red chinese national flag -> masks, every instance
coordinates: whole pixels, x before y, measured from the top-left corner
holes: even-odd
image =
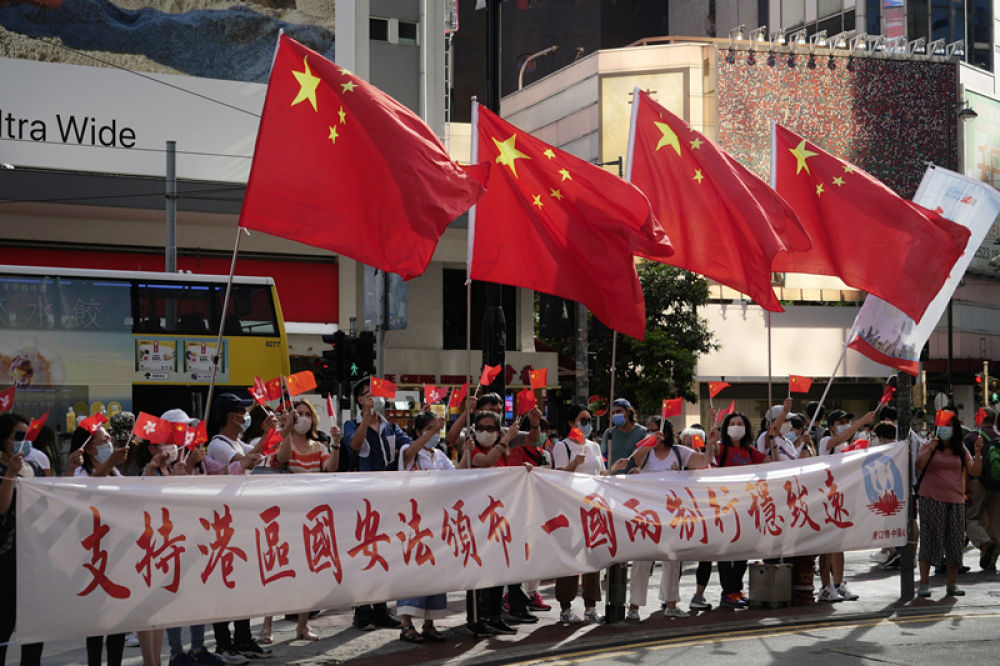
[[[730,386],[729,382],[718,381],[720,382],[708,382],[710,398],[714,399],[721,391]]]
[[[187,444],[188,449],[192,449],[208,441],[206,421],[199,421],[197,425],[194,429],[194,433],[192,438]]]
[[[277,400],[282,398],[281,381],[279,377],[266,381],[265,386],[267,400]]]
[[[462,387],[454,388],[452,391],[448,404],[448,408],[456,408],[460,407],[468,392],[469,388],[469,383],[463,383]]]
[[[986,419],[987,414],[983,407],[979,407],[974,416],[975,423],[977,428],[980,428],[982,423]]]
[[[880,407],[886,404],[892,400],[893,396],[896,391],[896,388],[891,386],[887,386],[884,392],[879,401],[878,406]]]
[[[447,394],[447,389],[430,385],[424,385],[424,400],[426,405],[435,404],[442,400]]]
[[[168,421],[141,411],[137,417],[133,432],[134,435],[151,443],[156,444],[162,444],[167,442],[171,435],[171,425]]]
[[[487,386],[491,384],[500,372],[503,367],[499,364],[495,366],[485,365],[482,371],[479,382],[480,386]]]
[[[683,398],[677,398],[675,399],[666,399],[662,401],[661,418],[666,419],[676,415],[681,415],[683,408]]]
[[[517,414],[521,416],[537,406],[537,399],[532,389],[526,388],[516,394]]]
[[[733,400],[727,408],[719,411],[716,417],[716,424],[721,423],[727,415],[734,413],[735,409],[735,401]]]
[[[813,380],[808,377],[796,375],[789,375],[789,393],[806,393],[810,390]]]
[[[658,442],[658,438],[654,434],[648,435],[639,441],[636,445],[636,449],[647,447],[655,447]]]
[[[32,441],[37,437],[45,423],[50,412],[46,411],[42,416],[37,419],[33,419],[30,421],[28,429],[25,435],[25,440]]]
[[[831,155],[784,127],[775,125],[773,167],[776,174],[776,188],[795,210],[813,241],[811,250],[779,256],[773,270],[837,276],[850,286],[866,291],[892,304],[916,321],[920,319],[931,300],[936,296],[967,243],[969,230],[897,195],[882,183],[860,169]]]
[[[704,440],[701,435],[696,434],[692,436],[692,448],[697,450],[705,448],[705,444]]]
[[[747,295],[767,310],[783,311],[771,286],[772,260],[786,250],[806,250],[811,242],[790,207],[761,179],[644,92],[636,91],[631,132],[634,137],[629,180],[647,195],[654,214],[674,245],[675,253],[668,258],[646,255],[665,263],[702,274]]]
[[[396,384],[386,379],[373,376],[372,375],[370,385],[370,394],[375,397],[380,397],[392,399],[395,398],[397,388]]]
[[[469,208],[484,193],[483,185],[464,168],[453,162],[433,131],[416,114],[374,86],[286,36],[281,36],[273,63],[240,220],[240,225],[333,251],[407,279],[423,273],[442,233],[451,221]],[[484,177],[483,169],[473,169]]]
[[[269,432],[261,445],[261,451],[263,455],[271,455],[276,452],[283,440],[283,436],[279,430],[271,430]]]
[[[509,124],[476,103],[473,107],[474,144],[478,151],[475,161],[492,163],[488,190],[470,216],[470,232],[474,237],[469,269],[471,278],[531,289],[583,303],[608,327],[642,340],[645,328],[645,304],[632,256],[644,248],[652,254],[668,255],[671,247],[653,222],[647,200],[634,186],[601,168],[554,148]]]
[[[568,439],[575,442],[580,443],[585,443],[585,438],[582,432],[579,428],[575,427],[571,427],[568,435]]]
[[[944,426],[948,425],[955,416],[954,412],[947,410],[940,410],[936,413],[935,420],[935,426]]]
[[[317,388],[314,372],[308,370],[292,374],[286,377],[286,383],[288,390],[290,396],[295,396]]]
[[[539,369],[533,369],[529,371],[530,387],[532,390],[537,389],[544,389],[547,385],[547,368],[541,368]]]
[[[93,433],[105,423],[108,421],[108,417],[99,412],[86,418],[79,423],[79,427],[85,428],[88,432]]]
[[[170,423],[170,434],[167,443],[176,445],[179,447],[185,447],[189,442],[187,435],[189,427],[186,423]]]
[[[0,412],[11,410],[13,406],[16,392],[16,387],[12,387],[0,392]]]

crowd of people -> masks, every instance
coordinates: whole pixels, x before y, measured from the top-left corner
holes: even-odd
[[[981,551],[980,566],[995,571],[1000,533],[1000,492],[980,478],[984,447],[1000,443],[996,412],[987,408],[977,429],[964,428],[955,414],[947,411],[933,432],[902,437],[897,431],[895,411],[889,406],[859,417],[810,402],[803,413],[793,413],[791,397],[767,410],[756,432],[749,416],[736,410],[708,429],[696,424],[675,433],[671,423],[654,416],[641,425],[629,400],[620,397],[610,406],[610,427],[597,437],[594,415],[582,405],[563,412],[564,423],[550,424],[536,407],[505,428],[502,396],[490,393],[469,399],[469,406],[449,425],[425,406],[408,433],[385,417],[385,399],[370,395],[369,381],[360,381],[352,390],[356,418],[322,433],[315,408],[303,399],[278,413],[232,393],[222,393],[211,404],[208,443],[183,454],[174,444],[154,444],[134,436],[135,416],[123,411],[92,432],[80,426],[72,433],[69,455],[63,464],[55,450],[55,433],[44,427],[31,442],[25,438],[30,420],[12,411],[0,415],[0,666],[15,624],[15,478],[37,476],[181,476],[211,474],[296,473],[433,470],[441,472],[507,466],[546,467],[577,475],[670,474],[713,467],[757,465],[812,456],[835,455],[866,441],[874,446],[909,439],[914,448],[919,514],[919,596],[930,596],[929,573],[932,565],[946,570],[948,596],[965,594],[957,585],[966,539]],[[265,617],[259,635],[253,637],[249,617],[214,623],[215,652],[206,649],[204,625],[189,626],[187,647],[182,626],[166,629],[170,666],[193,664],[237,664],[270,657],[274,618]],[[517,633],[517,625],[538,623],[537,613],[552,610],[539,593],[540,580],[468,591],[466,629],[476,637]],[[445,642],[445,636],[433,623],[446,615],[446,590],[438,594],[396,601],[394,614],[386,603],[357,606],[352,622],[357,630],[398,629],[403,642]],[[793,568],[793,604],[857,600],[844,581],[844,553],[827,553],[785,559]],[[599,622],[598,606],[603,592],[600,572],[564,575],[553,582],[561,623]],[[681,561],[663,560],[658,599],[666,619],[713,608],[706,596],[714,563],[698,562],[695,593],[684,610],[680,605]],[[120,664],[127,641],[137,641],[145,666],[160,666],[163,630],[86,638],[88,664]],[[719,606],[740,610],[750,604],[744,590],[747,561],[716,561],[720,589]],[[642,620],[653,562],[631,562],[627,620]],[[308,623],[314,608],[295,613],[296,639],[313,641],[319,638]],[[43,644],[21,645],[21,664],[40,664]],[[183,410],[171,409],[161,416],[170,423],[196,424]],[[281,443],[266,455],[264,445],[273,430],[281,433]],[[898,566],[899,553],[886,550],[884,567]],[[582,595],[583,617],[571,610],[577,595]],[[636,447],[652,435],[656,445]],[[819,597],[814,596],[816,573],[820,579]]]

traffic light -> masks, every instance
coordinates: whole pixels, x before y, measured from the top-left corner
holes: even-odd
[[[994,405],[1000,402],[1000,379],[994,377],[990,377],[988,383],[988,404]]]
[[[984,382],[984,377],[982,372],[978,372],[974,376],[975,393],[977,400],[981,397],[983,405],[987,405],[990,404],[988,398],[988,387],[986,382]]]
[[[357,362],[362,376],[376,375],[376,355],[375,344],[376,340],[375,333],[371,331],[362,331],[358,337],[357,346]]]

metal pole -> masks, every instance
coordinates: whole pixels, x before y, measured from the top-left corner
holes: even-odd
[[[768,395],[767,408],[769,409],[773,403],[772,398],[772,331],[771,312],[766,310],[767,345],[767,353]]]
[[[588,371],[588,309],[581,303],[577,303],[577,333],[576,356],[576,391],[578,404],[587,405],[590,391]]]
[[[176,221],[177,199],[176,164],[176,141],[166,141],[166,181],[165,185],[166,215],[165,267],[165,272],[177,272],[177,265]]]
[[[915,540],[916,499],[913,495],[913,449],[910,443],[909,434],[911,430],[912,378],[907,373],[899,373],[895,398],[897,414],[897,440],[905,439],[907,450],[907,462],[906,479],[908,500],[906,509],[907,517],[907,543],[900,552],[900,600],[911,600],[914,596]],[[901,435],[907,433],[906,438]]]
[[[388,328],[389,276],[385,271],[376,270],[375,274],[376,306],[379,310],[376,321],[376,374],[380,377],[384,377],[384,353],[386,332]]]
[[[213,358],[212,374],[206,400],[203,420],[207,427],[215,385],[220,356],[223,350],[222,346],[226,315],[230,300],[236,264],[241,238],[245,230],[237,225],[236,237],[226,289],[220,313],[219,330],[217,338],[216,352]]]
[[[953,300],[949,298],[947,309],[947,390],[949,405],[954,405],[953,382]]]

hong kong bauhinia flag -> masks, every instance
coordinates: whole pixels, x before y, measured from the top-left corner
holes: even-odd
[[[772,259],[787,250],[810,248],[810,242],[792,210],[768,185],[680,118],[656,102],[647,93],[636,89],[631,128],[628,179],[647,195],[654,214],[674,245],[675,253],[667,258],[645,255],[665,263],[699,273],[747,295],[764,308],[774,311],[783,310],[771,286]]]
[[[405,280],[423,273],[444,229],[480,197],[484,187],[473,175],[485,179],[484,170],[466,169],[451,160],[435,134],[417,115],[375,87],[286,36],[281,35],[268,86],[240,220],[242,226],[337,252],[379,269],[400,274]]]
[[[774,270],[837,276],[847,284],[879,297],[917,321],[941,288],[965,247],[970,234],[968,229],[899,196],[879,181],[860,169],[824,151],[811,142],[780,125],[773,125],[772,164],[777,190],[794,209],[813,241],[811,250],[780,255],[774,262]]]
[[[514,127],[479,105],[473,104],[473,147],[475,154],[472,161],[492,163],[487,192],[470,215],[470,278],[532,289],[582,303],[608,327],[642,340],[645,329],[645,304],[632,255],[642,252],[666,256],[673,252],[669,243],[654,223],[646,197],[633,186],[605,170],[559,150]]]

